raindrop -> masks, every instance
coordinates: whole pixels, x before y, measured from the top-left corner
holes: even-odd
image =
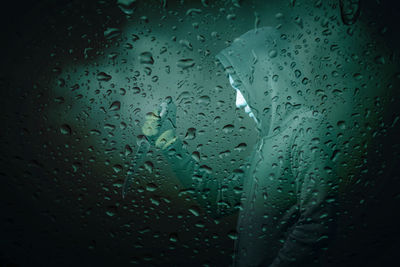
[[[121,172],[123,168],[120,164],[117,164],[112,167],[115,173],[117,173]]]
[[[53,100],[57,103],[60,103],[61,104],[65,102],[65,101],[64,97],[57,97]]]
[[[337,125],[341,130],[345,130],[346,129],[346,125],[345,121],[339,121],[338,120]]]
[[[90,129],[90,134],[93,135],[95,135],[100,136],[101,134],[101,132],[100,131],[96,129],[92,129],[91,131]]]
[[[72,165],[73,171],[75,173],[78,171],[81,165],[82,164],[78,162],[74,162]]]
[[[222,128],[222,131],[226,134],[232,133],[234,129],[234,125],[230,124],[226,125]]]
[[[362,74],[358,73],[355,73],[353,76],[355,79],[356,80],[358,81],[363,79],[363,78]]]
[[[360,14],[360,7],[359,0],[340,0],[339,2],[340,6],[341,16],[343,23],[347,25],[351,25],[355,23],[357,20]]]
[[[172,242],[178,242],[178,235],[175,233],[171,233],[169,237],[169,240]]]
[[[57,82],[58,86],[63,87],[65,84],[65,80],[61,78],[57,80]]]
[[[111,217],[115,216],[115,213],[110,211],[106,211],[106,214]]]
[[[294,20],[295,23],[302,29],[303,29],[303,21],[301,17],[296,17]]]
[[[239,176],[240,177],[244,175],[244,171],[241,169],[235,169],[234,168],[233,173],[235,176]]]
[[[124,151],[125,156],[131,155],[133,151],[131,147],[128,145],[126,145],[125,148],[125,153]]]
[[[295,71],[295,77],[298,78],[301,76],[301,71],[297,69]]]
[[[270,50],[269,53],[269,57],[271,58],[275,58],[276,57],[278,53],[277,50],[273,49],[274,50]]]
[[[340,156],[341,154],[340,150],[335,150],[332,155],[331,157],[331,161],[334,162],[336,162]]]
[[[276,13],[275,18],[277,19],[281,19],[285,16],[281,13]]]
[[[201,96],[198,101],[198,103],[204,106],[208,106],[210,104],[211,100],[209,96],[205,95],[203,96]]]
[[[179,41],[180,45],[181,45],[187,48],[188,50],[192,51],[193,49],[193,47],[191,43],[187,40],[184,39]]]
[[[124,46],[124,48],[129,49],[129,50],[133,49],[133,45],[129,43],[126,43]]]
[[[220,152],[219,155],[220,158],[227,157],[229,157],[231,153],[231,151],[229,150],[225,150],[227,151]]]
[[[187,131],[186,136],[185,134],[185,139],[189,140],[193,140],[196,136],[196,129],[194,128],[189,128]]]
[[[241,143],[234,148],[235,150],[240,152],[245,150],[247,148],[247,144],[245,143]]]
[[[183,69],[185,69],[193,67],[195,64],[194,60],[189,58],[187,59],[182,59],[178,60],[177,65],[179,67]]]
[[[144,70],[144,74],[145,72],[147,76],[150,76],[152,72],[152,69],[148,67],[145,67]]]
[[[201,161],[200,160],[200,153],[198,151],[194,151],[192,154],[192,158],[197,162]]]
[[[146,161],[144,164],[145,169],[150,173],[154,172],[153,171],[153,167],[154,169],[153,163],[150,161]]]
[[[191,8],[192,9],[188,9],[186,13],[186,15],[200,14],[202,11],[201,9]]]
[[[200,166],[199,170],[203,172],[206,172],[208,174],[212,174],[212,168],[206,165],[201,165],[203,166]]]
[[[115,125],[109,124],[105,124],[104,127],[104,129],[111,131],[115,130],[116,126],[115,128]]]
[[[151,203],[157,206],[159,206],[160,202],[157,200],[153,198],[150,198]]]
[[[144,70],[145,74],[149,76],[150,74],[151,76],[152,71],[153,70],[149,67],[145,67]]]
[[[65,135],[69,135],[73,132],[72,131],[71,127],[67,124],[64,124],[60,126],[60,132]]]
[[[232,230],[228,233],[228,237],[233,240],[236,240],[238,237],[238,233],[234,230]]]
[[[236,7],[241,7],[240,4],[240,0],[232,0],[232,4]]]
[[[306,76],[304,79],[303,77],[302,83],[303,85],[307,85],[309,81],[309,80]]]
[[[197,35],[197,40],[201,42],[205,42],[206,40],[204,36],[202,35]]]
[[[268,229],[267,225],[263,224],[262,227],[262,232],[266,232]]]
[[[263,199],[266,200],[267,200],[268,196],[269,195],[265,192],[263,192],[262,196],[263,194]]]
[[[112,111],[119,111],[120,109],[121,104],[120,101],[115,101],[110,105],[109,110]]]
[[[201,2],[204,7],[208,7],[209,3],[209,1],[207,0],[201,0]]]
[[[151,52],[144,52],[140,54],[139,59],[141,64],[154,64],[154,60]]]
[[[155,192],[153,191],[157,190],[158,186],[156,184],[152,183],[148,183],[146,186],[146,190],[150,192]]]
[[[140,39],[138,35],[135,34],[131,34],[132,38],[133,43],[134,42]]]
[[[108,29],[104,31],[104,34],[105,38],[110,40],[111,39],[118,37],[121,33],[120,29],[116,28],[106,28]]]
[[[108,73],[103,72],[99,72],[97,75],[97,80],[100,81],[108,81],[112,79],[112,76],[107,74]]]
[[[226,18],[228,19],[226,20],[235,20],[236,18],[236,14],[228,14]]]
[[[200,214],[198,207],[194,206],[193,205],[190,209],[189,207],[189,211],[195,216],[199,216]]]
[[[118,6],[121,10],[121,11],[127,15],[129,15],[133,14],[134,10],[134,2],[135,4],[136,0],[118,0],[117,2]]]

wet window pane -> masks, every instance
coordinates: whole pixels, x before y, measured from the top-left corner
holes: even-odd
[[[73,265],[124,266],[129,265],[152,266],[391,266],[399,247],[398,208],[400,203],[399,142],[399,40],[397,30],[399,7],[394,1],[318,0],[229,0],[213,1],[203,0],[33,1],[23,0],[4,6],[1,15],[3,30],[0,80],[3,130],[1,136],[1,223],[0,262],[8,266],[69,266]]]

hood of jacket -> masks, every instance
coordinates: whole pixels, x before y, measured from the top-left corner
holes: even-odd
[[[303,92],[295,78],[296,74],[293,69],[296,64],[296,56],[293,52],[293,44],[287,39],[286,35],[281,35],[278,30],[272,27],[264,27],[251,30],[235,39],[230,46],[221,51],[216,57],[222,64],[227,74],[231,76],[234,82],[233,86],[240,90],[255,116],[258,122],[257,127],[262,136],[269,136],[277,134],[305,107],[305,102],[303,96]]]

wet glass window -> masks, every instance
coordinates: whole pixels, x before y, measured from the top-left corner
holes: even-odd
[[[88,0],[32,1],[9,2],[0,9],[3,28],[0,80],[2,113],[0,188],[1,192],[0,263],[8,266],[392,266],[398,250],[400,190],[399,91],[400,81],[398,23],[399,6],[394,1],[356,0],[175,0]]]

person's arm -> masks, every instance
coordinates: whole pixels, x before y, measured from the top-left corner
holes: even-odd
[[[241,176],[232,174],[231,176],[222,180],[212,177],[210,169],[193,158],[188,152],[185,145],[176,135],[175,129],[176,125],[176,107],[170,98],[168,101],[162,103],[158,111],[151,112],[146,115],[146,119],[142,128],[142,132],[153,145],[162,150],[165,157],[179,180],[182,184],[182,192],[186,194],[190,194],[199,205],[213,218],[218,218],[232,214],[238,210],[240,196]]]
[[[337,145],[335,141],[336,137],[334,134],[326,135],[326,129],[323,124],[318,126],[314,123],[314,127],[304,127],[302,133],[296,139],[292,156],[292,164],[297,167],[292,170],[296,177],[299,213],[299,217],[295,225],[291,228],[283,245],[270,267],[295,266],[318,266],[318,258],[332,236],[336,231],[335,219],[337,207],[337,184],[338,180],[336,164],[337,164]]]
[[[192,157],[181,140],[178,138],[172,143],[163,149],[163,153],[175,174],[181,183],[183,188],[183,192],[191,195],[196,202],[206,211],[208,215],[215,219],[227,216],[237,211],[240,201],[241,187],[242,179],[241,175],[237,175],[233,174],[221,181],[220,179],[213,178],[207,166],[203,165]]]

